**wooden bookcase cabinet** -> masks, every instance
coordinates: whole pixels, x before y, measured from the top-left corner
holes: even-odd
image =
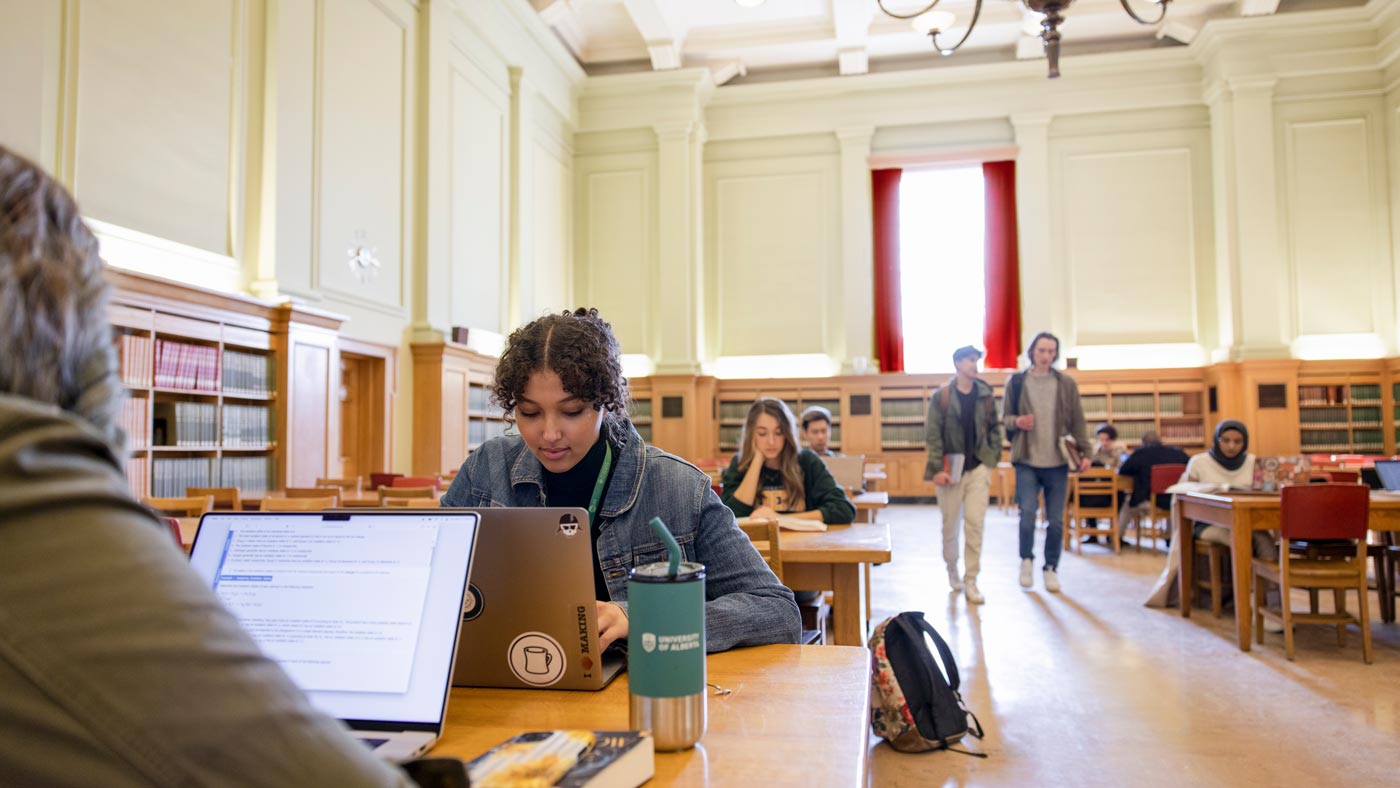
[[[221,293],[144,275],[110,269],[106,274],[114,289],[109,311],[130,401],[125,416],[133,450],[126,466],[132,494],[139,498],[161,493],[183,495],[183,481],[193,486],[240,486],[245,494],[314,483],[315,477],[339,476],[339,365],[337,339],[343,317],[297,304],[271,303],[241,295]],[[214,361],[203,366],[204,377],[213,377],[195,388],[186,381],[156,381],[156,342],[164,340],[207,351]],[[165,424],[164,440],[157,445],[157,406],[185,403],[209,406],[202,416],[213,420],[197,444],[174,445],[169,422]],[[266,363],[266,390],[235,387],[241,377],[225,369],[226,352]],[[248,441],[236,433],[235,408],[249,409],[268,408],[266,441]],[[178,478],[172,461],[189,460]],[[132,352],[145,352],[144,363],[134,363]],[[248,465],[261,466],[261,474]]]

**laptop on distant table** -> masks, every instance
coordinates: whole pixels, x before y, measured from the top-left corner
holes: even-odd
[[[1400,460],[1376,460],[1374,464],[1376,473],[1382,485],[1384,490],[1391,492],[1400,492]]]
[[[858,490],[864,487],[864,455],[856,455],[852,456],[821,456],[821,460],[826,464],[827,468],[839,486],[848,490]]]
[[[476,560],[461,625],[453,683],[457,686],[601,690],[625,667],[625,656],[615,648],[599,654],[591,531],[586,510],[579,508],[524,507],[453,510],[477,512],[481,518]]]
[[[444,723],[462,608],[478,532],[479,516],[465,510],[383,510],[348,512],[221,512],[204,514],[191,549],[190,564],[270,658],[278,662],[318,709],[341,720],[380,757],[399,762],[422,755],[440,737]]]

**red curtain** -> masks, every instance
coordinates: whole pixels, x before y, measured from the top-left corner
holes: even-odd
[[[882,372],[899,372],[904,370],[899,250],[899,189],[902,169],[872,170],[872,189],[874,236],[874,308],[876,355]]]
[[[986,350],[984,369],[1012,369],[1017,367],[1020,353],[1020,320],[1015,161],[998,161],[983,163],[985,190],[985,313],[984,342]]]

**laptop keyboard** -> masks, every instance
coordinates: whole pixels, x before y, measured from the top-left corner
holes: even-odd
[[[368,748],[372,750],[376,749],[387,742],[388,738],[359,738],[358,740],[365,744]]]

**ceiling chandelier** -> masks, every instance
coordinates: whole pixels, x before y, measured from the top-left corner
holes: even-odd
[[[939,42],[939,33],[953,25],[954,17],[951,12],[934,10],[942,0],[934,0],[921,10],[906,14],[895,13],[886,7],[885,0],[877,0],[880,10],[890,17],[913,20],[914,29],[929,36],[935,49],[945,56],[957,51],[971,34],[978,21],[983,2],[977,0],[967,30],[959,41],[950,47],[944,47]],[[1048,78],[1060,77],[1058,64],[1060,35],[1058,27],[1064,20],[1063,13],[1075,0],[1016,0],[1032,12],[1042,15],[1039,37],[1043,43],[1048,62]],[[1158,24],[1164,17],[1170,0],[1142,0],[1152,4],[1158,11],[1155,19],[1144,18],[1134,11],[1127,0],[1120,0],[1121,5],[1130,17],[1140,24],[1149,25]]]

